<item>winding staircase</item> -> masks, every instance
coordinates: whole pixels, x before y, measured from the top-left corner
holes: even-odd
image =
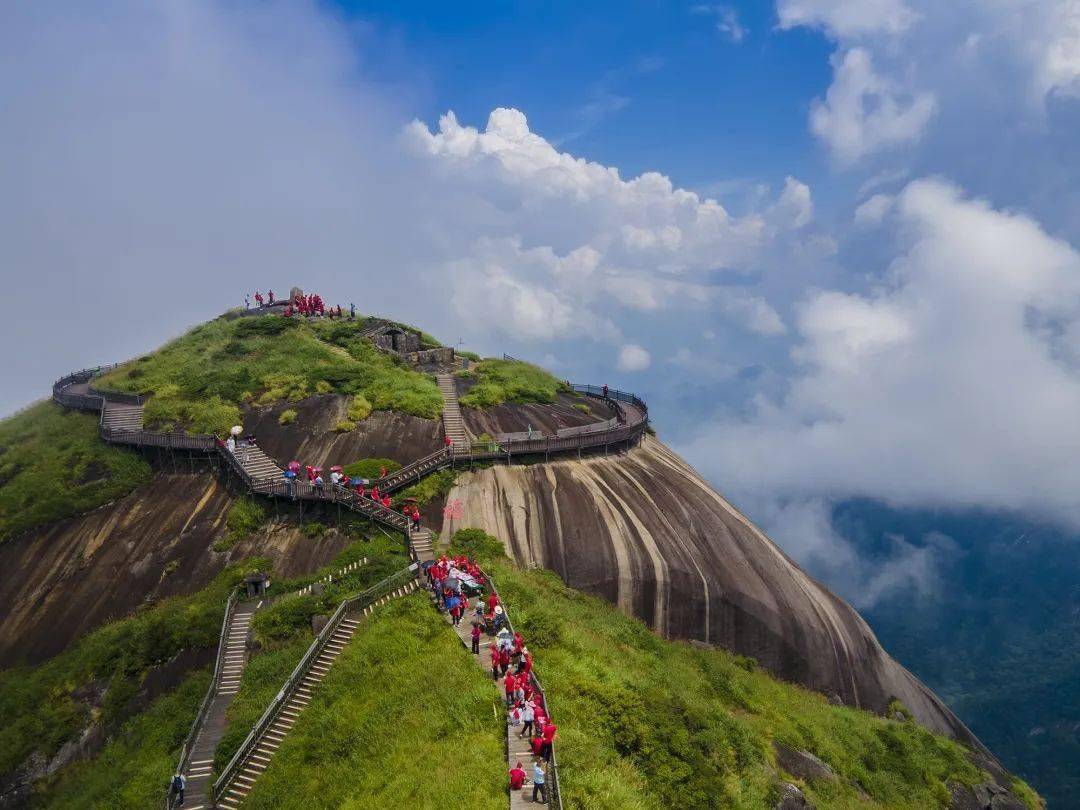
[[[282,468],[260,448],[243,443],[232,453],[214,436],[145,431],[141,396],[95,390],[92,380],[111,367],[99,367],[72,373],[53,384],[52,399],[64,407],[100,412],[99,436],[109,443],[200,453],[221,458],[227,471],[241,479],[252,494],[339,504],[403,534],[415,562],[409,568],[360,595],[342,603],[228,765],[211,786],[214,751],[224,732],[226,711],[237,691],[246,661],[251,618],[257,606],[228,603],[213,680],[181,755],[181,769],[188,779],[189,810],[207,807],[239,808],[320,683],[368,613],[390,599],[414,591],[421,563],[434,559],[433,534],[426,527],[414,532],[406,516],[347,489],[284,479]],[[613,404],[617,416],[607,422],[561,431],[555,437],[513,437],[496,443],[471,443],[466,432],[452,375],[440,374],[436,378],[444,399],[443,428],[453,443],[373,482],[386,494],[401,489],[442,468],[475,461],[504,461],[511,464],[514,457],[575,453],[594,448],[629,447],[639,441],[649,425],[646,402],[632,394],[591,385],[572,385],[576,392]],[[508,730],[507,756],[509,766],[527,757],[515,735]],[[550,803],[557,807],[558,777],[552,768],[549,772]],[[511,808],[526,802],[522,791],[511,796]]]

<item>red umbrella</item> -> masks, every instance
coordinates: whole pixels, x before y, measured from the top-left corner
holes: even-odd
[[[323,471],[321,467],[314,467],[313,466],[312,471],[317,474],[321,473]]]
[[[342,472],[343,468],[339,465],[335,465],[331,467],[330,466],[330,471],[333,472]]]

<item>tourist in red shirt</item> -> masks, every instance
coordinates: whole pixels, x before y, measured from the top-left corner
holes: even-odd
[[[543,743],[540,750],[540,756],[547,762],[550,758],[552,743],[556,736],[557,726],[553,723],[547,723],[543,729]]]
[[[487,599],[487,603],[489,611],[493,612],[495,607],[499,604],[499,598],[496,593],[492,591]]]
[[[510,790],[520,790],[523,786],[526,780],[526,774],[522,767],[522,763],[519,761],[514,768],[509,771],[510,783]]]
[[[499,664],[502,676],[506,676],[510,661],[510,654],[508,650],[502,649],[499,653]]]
[[[530,745],[534,757],[539,757],[543,742],[542,737],[537,736],[530,739]]]
[[[516,680],[513,674],[506,674],[504,681],[504,686],[505,696],[508,708],[512,707],[514,700],[514,696],[516,688]]]
[[[497,647],[493,645],[491,649],[491,661],[493,678],[497,680],[499,676],[500,653]]]
[[[478,655],[481,635],[481,630],[479,625],[475,621],[472,626],[471,635],[472,653]]]

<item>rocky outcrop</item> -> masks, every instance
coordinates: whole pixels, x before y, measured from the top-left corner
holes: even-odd
[[[281,464],[296,458],[305,464],[328,466],[371,457],[390,458],[403,464],[429,454],[442,446],[442,422],[389,411],[375,411],[352,430],[344,432],[337,431],[337,424],[347,418],[349,397],[332,394],[312,397],[301,401],[249,412],[244,418],[244,430],[255,434],[261,447]],[[287,409],[298,411],[296,422],[283,428],[278,422],[279,413]]]
[[[868,626],[850,606],[807,575],[790,558],[678,456],[655,438],[646,437],[641,446],[627,454],[530,466],[498,466],[461,475],[448,500],[459,506],[460,519],[449,518],[445,530],[477,526],[502,539],[511,555],[522,565],[551,567],[571,586],[606,599],[670,637],[699,639],[754,658],[775,675],[880,714],[894,697],[902,701],[922,725],[979,746],[968,730],[936,696],[883,650]]]
[[[124,616],[148,600],[192,592],[206,585],[230,560],[257,555],[271,557],[280,575],[291,576],[327,564],[348,542],[334,533],[318,539],[304,537],[294,525],[273,523],[225,553],[212,552],[211,546],[222,534],[232,498],[214,475],[197,471],[192,474],[159,474],[149,485],[95,511],[36,530],[0,546],[0,571],[18,573],[0,577],[0,669],[22,661],[34,664],[63,650],[68,644],[104,622]]]

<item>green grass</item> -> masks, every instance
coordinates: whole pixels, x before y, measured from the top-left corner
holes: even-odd
[[[267,510],[264,502],[251,497],[245,497],[235,500],[230,508],[226,521],[226,534],[214,543],[213,547],[215,551],[225,551],[236,543],[247,538],[264,524],[267,518]]]
[[[311,619],[315,614],[330,615],[345,597],[362,592],[408,565],[410,560],[399,536],[387,537],[380,533],[365,541],[353,543],[328,566],[308,576],[275,581],[270,592],[287,594],[273,605],[258,612],[252,622],[258,649],[243,672],[240,689],[228,712],[228,727],[215,755],[215,766],[219,770],[227,763],[312,642]],[[322,596],[289,593],[361,558],[367,556],[368,562],[345,576],[336,576]]]
[[[385,355],[359,336],[365,321],[306,322],[274,316],[233,319],[219,319],[200,325],[153,353],[111,371],[97,381],[99,388],[153,395],[145,409],[147,425],[169,429],[177,427],[223,435],[238,419],[242,404],[263,406],[299,400],[312,394],[334,392],[362,396],[370,409],[399,411],[431,419],[441,414],[442,398],[432,378],[413,371],[397,358]],[[363,410],[363,401],[354,400],[354,407]]]
[[[17,667],[0,672],[0,714],[5,720],[0,726],[0,774],[7,773],[36,752],[49,757],[95,718],[109,725],[126,717],[141,681],[152,666],[163,663],[185,648],[216,647],[227,594],[249,569],[266,565],[265,561],[254,560],[226,569],[207,587],[193,595],[168,599],[126,618],[109,623],[73,644],[61,654],[36,667]],[[84,687],[95,684],[108,687],[102,706],[98,707],[84,697]]]
[[[396,493],[392,500],[393,507],[397,508],[408,498],[415,498],[420,506],[440,498],[445,498],[453,487],[456,477],[456,472],[451,469],[444,469],[426,476],[414,484]]]
[[[553,403],[558,392],[566,390],[565,383],[539,367],[520,361],[490,359],[482,362],[474,368],[479,381],[460,401],[462,405],[477,408],[491,407],[505,402],[520,403]]]
[[[152,480],[151,468],[137,453],[104,444],[98,437],[98,418],[91,414],[66,410],[50,402],[43,402],[0,422],[0,543],[32,528],[90,510],[126,494]]]
[[[809,801],[820,807],[947,808],[947,779],[973,784],[986,779],[966,758],[964,748],[911,722],[888,721],[863,711],[830,705],[821,695],[771,678],[751,660],[719,650],[703,650],[657,637],[639,621],[618,612],[607,603],[569,589],[551,572],[517,570],[501,553],[501,544],[474,531],[454,536],[460,546],[480,555],[535,657],[538,673],[549,693],[559,733],[558,755],[566,808],[769,807],[775,803],[779,784],[771,740],[814,753],[831,766],[839,779],[801,785]],[[1020,793],[1035,807],[1034,794],[1025,787]]]
[[[343,466],[344,472],[352,478],[373,479],[379,478],[381,469],[385,468],[388,474],[401,469],[402,465],[398,462],[391,459],[374,457],[358,460]]]
[[[147,709],[126,722],[112,741],[93,759],[78,762],[63,770],[56,780],[38,789],[33,806],[48,808],[88,808],[138,810],[161,805],[171,773],[175,767],[179,751],[210,682],[210,669],[204,669],[187,677],[177,689],[158,698]]]
[[[319,687],[244,804],[246,809],[310,807],[314,796],[321,807],[364,808],[441,808],[453,805],[480,810],[506,808],[503,714],[493,685],[421,592],[383,605],[363,623]]]

